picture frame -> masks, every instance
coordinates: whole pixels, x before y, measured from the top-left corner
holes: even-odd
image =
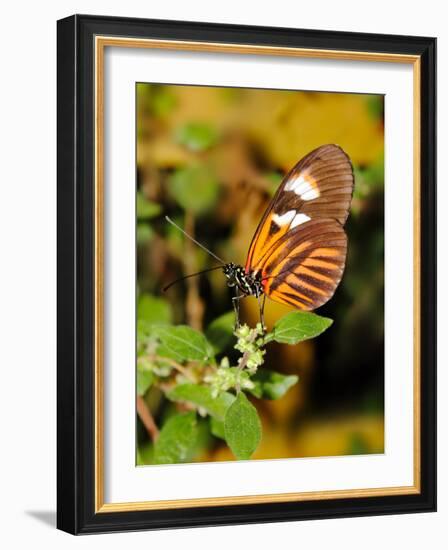
[[[313,519],[436,511],[436,100],[436,42],[434,38],[199,23],[75,15],[58,21],[58,108],[58,205],[58,352],[57,413],[58,423],[57,490],[58,494],[57,527],[73,534]],[[194,53],[215,56],[231,55],[252,58],[268,56],[272,65],[286,59],[319,59],[334,64],[338,71],[344,63],[380,63],[392,68],[405,65],[412,70],[412,137],[413,209],[412,214],[413,236],[406,235],[413,243],[412,293],[414,300],[412,318],[413,333],[412,350],[412,483],[404,486],[368,487],[298,492],[292,491],[180,499],[151,499],[151,494],[139,501],[106,502],[105,497],[107,447],[104,440],[105,404],[105,313],[107,265],[104,260],[107,245],[105,234],[109,188],[105,184],[104,150],[106,141],[104,96],[108,93],[105,72],[105,52],[109,49]],[[400,231],[400,212],[397,213],[390,231]]]

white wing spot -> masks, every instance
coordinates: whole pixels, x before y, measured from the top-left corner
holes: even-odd
[[[292,178],[286,183],[285,188],[286,191],[294,191],[302,200],[307,201],[312,200],[318,198],[320,194],[318,189],[314,183],[311,178],[307,178],[306,174],[302,174],[298,177]]]
[[[279,226],[289,225],[296,215],[296,211],[295,210],[291,210],[281,215],[275,214],[273,215],[272,220]]]
[[[319,197],[320,195],[319,191],[317,189],[313,188],[310,189],[300,195],[301,199],[305,201],[307,201],[315,199]]]
[[[310,220],[311,218],[305,214],[301,213],[295,216],[291,224],[290,228],[292,229],[297,226],[302,224]]]

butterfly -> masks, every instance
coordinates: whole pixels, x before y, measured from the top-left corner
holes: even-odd
[[[354,186],[353,168],[349,157],[339,145],[328,144],[311,151],[292,168],[283,179],[260,221],[250,244],[245,267],[232,263],[227,263],[193,239],[223,265],[211,269],[222,269],[229,286],[235,288],[235,295],[232,300],[236,316],[236,325],[239,326],[239,303],[242,298],[253,296],[258,299],[262,326],[264,326],[264,309],[266,296],[275,301],[286,304],[303,311],[311,311],[325,304],[333,295],[341,280],[345,266],[347,251],[347,237],[344,228],[349,212]],[[176,226],[190,238],[182,229]]]

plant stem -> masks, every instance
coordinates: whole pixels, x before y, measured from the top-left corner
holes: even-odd
[[[238,368],[241,372],[246,366],[250,356],[250,352],[249,351],[245,351],[242,356],[241,360],[238,364]],[[252,343],[258,336],[255,329],[248,340],[249,343]],[[235,388],[238,395],[240,393],[241,389],[239,384],[238,383],[236,387]]]
[[[204,311],[204,305],[199,294],[198,281],[199,281],[198,277],[190,277],[187,281],[186,314],[188,322],[191,327],[200,331],[202,330],[202,322]],[[188,239],[186,242],[186,253],[184,263],[186,273],[193,273],[197,271],[197,264],[195,260],[196,257],[194,249],[194,244]],[[185,211],[185,231],[193,237],[195,236],[195,221],[194,214],[190,211]]]
[[[195,377],[189,370],[189,369],[180,364],[174,360],[168,357],[163,357],[154,355],[150,358],[160,362],[164,362],[168,364],[183,375],[192,382],[196,383],[197,381]]]
[[[241,360],[238,365],[239,370],[243,370],[247,364],[248,361],[250,356],[250,351],[245,351],[247,352],[244,352]],[[255,330],[248,340],[249,343],[252,343],[258,336]]]
[[[137,396],[137,412],[141,421],[145,427],[147,431],[149,436],[153,442],[157,441],[159,434],[159,430],[149,409],[147,405],[142,396]]]

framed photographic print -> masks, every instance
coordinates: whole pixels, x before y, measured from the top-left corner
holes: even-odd
[[[436,510],[435,399],[435,39],[76,15],[58,22],[58,527],[73,534],[430,511]]]

